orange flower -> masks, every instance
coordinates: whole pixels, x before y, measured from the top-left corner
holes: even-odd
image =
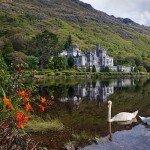
[[[24,116],[23,120],[25,124],[26,123],[28,122],[28,116]]]
[[[5,105],[7,106],[5,107],[9,110],[14,108],[13,107],[11,103],[11,99],[10,101],[6,96],[3,100]]]
[[[5,105],[7,105],[11,103],[11,102],[6,96],[3,100]]]
[[[25,97],[29,97],[29,92],[27,91],[26,90],[24,95]]]
[[[40,110],[44,111],[45,107],[43,105],[39,105],[40,109]]]
[[[16,116],[16,120],[19,121],[17,120],[22,120],[24,114],[20,111],[17,111]]]
[[[28,97],[24,97],[23,100],[24,102],[28,102],[29,97],[28,99]]]
[[[20,128],[24,128],[25,124],[26,125],[28,121],[28,116],[25,116],[21,111],[17,111],[16,115],[16,119],[18,122],[17,121],[17,126]]]
[[[13,107],[11,103],[7,104],[6,106],[8,110],[13,109]]]
[[[41,97],[41,101],[43,104],[46,100],[46,98],[45,97]]]
[[[24,125],[20,120],[17,124],[18,127],[20,128],[24,128]]]
[[[29,93],[30,92],[26,91],[22,90],[24,91],[17,91],[18,96],[21,97],[29,97]]]
[[[34,111],[33,110],[33,109],[30,104],[29,101],[28,103],[25,107],[26,111],[28,112],[30,110]]]
[[[21,97],[25,96],[25,91],[17,91],[18,96]]]

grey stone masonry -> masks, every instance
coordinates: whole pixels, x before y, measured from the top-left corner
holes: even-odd
[[[60,55],[62,56],[66,56],[67,58],[72,57],[74,58],[74,65],[78,68],[84,68],[89,71],[92,71],[92,67],[95,66],[97,72],[101,71],[106,67],[108,67],[110,70],[120,72],[132,72],[134,71],[134,67],[116,66],[114,66],[114,59],[108,55],[106,50],[101,49],[99,44],[96,44],[96,48],[94,52],[91,52],[88,48],[85,53],[80,50],[77,44],[75,44],[73,48],[69,48],[61,53]]]

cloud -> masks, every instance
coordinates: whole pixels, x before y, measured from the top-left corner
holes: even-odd
[[[141,24],[145,25],[150,26],[150,0],[80,0],[82,1],[90,4],[96,9],[108,13],[106,14],[117,16],[115,17],[129,18],[138,23]]]

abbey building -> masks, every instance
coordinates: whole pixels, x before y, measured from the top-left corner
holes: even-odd
[[[92,71],[92,67],[95,66],[97,72],[103,71],[102,70],[106,67],[107,67],[112,71],[128,72],[132,72],[134,71],[134,67],[116,66],[114,66],[114,61],[113,57],[112,57],[108,55],[106,50],[102,50],[99,45],[98,43],[94,52],[88,51],[87,49],[85,53],[80,50],[78,46],[79,45],[74,45],[74,47],[73,48],[69,48],[61,53],[60,55],[62,56],[66,56],[67,58],[72,57],[73,57],[74,61],[74,65],[78,68],[87,69],[85,70]]]

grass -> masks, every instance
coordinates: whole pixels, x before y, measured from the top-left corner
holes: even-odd
[[[88,140],[93,138],[93,137],[89,135],[84,131],[82,131],[82,132],[78,134],[74,133],[72,135],[73,138],[78,141],[83,140]]]
[[[34,132],[38,132],[50,130],[54,130],[59,131],[63,129],[64,127],[64,125],[57,119],[48,119],[50,118],[45,119],[45,120],[39,117],[34,117],[33,119],[29,121],[28,125],[28,129]]]
[[[69,148],[74,147],[78,144],[77,143],[76,141],[70,141],[64,144],[65,149],[66,148]]]
[[[97,138],[101,138],[100,137],[99,135],[95,135],[95,137],[93,137],[93,135],[88,134],[84,131],[83,131],[79,133],[73,133],[72,136],[73,139],[65,143],[64,146],[64,147],[68,148],[66,147],[77,147],[75,146],[79,145],[79,144],[82,140],[82,142],[85,141],[83,142],[88,141],[90,143],[94,141],[96,137]]]
[[[0,42],[5,43],[5,38],[12,39],[14,35],[18,33],[23,35],[26,44],[38,33],[46,29],[57,34],[59,40],[59,44],[61,51],[63,46],[66,41],[69,34],[71,34],[72,38],[72,42],[78,44],[82,51],[84,51],[88,48],[94,51],[96,43],[100,43],[101,47],[106,49],[109,55],[114,57],[117,63],[121,61],[122,65],[137,65],[137,62],[134,60],[143,61],[139,64],[146,66],[149,68],[150,64],[150,46],[149,48],[150,39],[149,30],[141,26],[137,27],[131,26],[127,26],[123,24],[115,25],[113,20],[113,24],[108,16],[106,16],[103,18],[100,13],[95,13],[89,9],[83,9],[82,5],[69,0],[63,1],[63,2],[56,0],[53,6],[46,5],[41,2],[45,1],[26,1],[21,0],[16,2],[11,0],[2,0],[3,3],[11,4],[9,9],[6,11],[4,6],[0,6],[2,10],[4,9],[0,14],[0,22],[1,26],[0,31]],[[147,31],[147,34],[143,34],[145,33],[140,31]],[[102,22],[104,18],[107,21]],[[37,11],[41,9],[41,10],[40,13]],[[61,15],[62,12],[66,12]],[[100,15],[102,19],[99,18]],[[40,8],[43,7],[44,9]],[[23,50],[26,51],[27,49]]]

